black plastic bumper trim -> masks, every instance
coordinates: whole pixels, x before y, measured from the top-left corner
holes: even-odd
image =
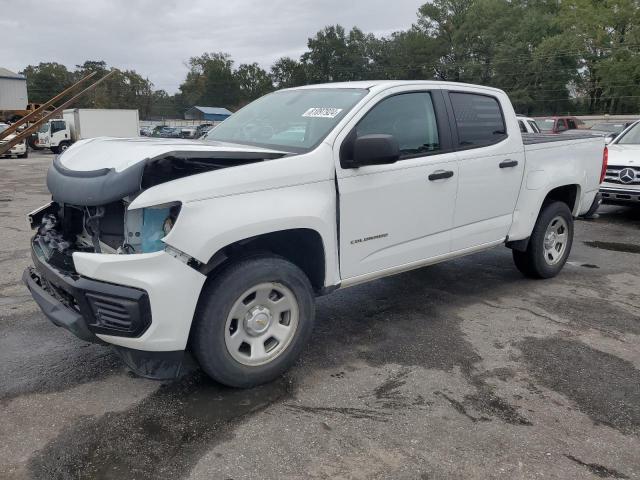
[[[127,348],[113,345],[115,350],[126,365],[130,369],[137,375],[146,378],[157,380],[167,380],[174,379],[197,369],[197,365],[189,353],[183,350],[175,351],[145,351]]]
[[[94,334],[89,329],[82,315],[67,307],[47,292],[36,281],[37,276],[31,267],[24,270],[23,277],[22,277],[33,298],[47,318],[56,326],[64,328],[72,333],[77,337],[83,340],[94,343],[104,343]]]
[[[131,338],[138,338],[148,329],[152,322],[149,297],[146,291],[132,287],[118,285],[86,278],[74,272],[63,272],[50,265],[45,260],[40,258],[32,245],[32,258],[36,269],[28,269],[23,278],[32,292],[36,292],[42,298],[45,293],[49,300],[46,304],[48,311],[53,311],[49,305],[53,301],[57,306],[56,311],[64,310],[68,312],[65,318],[71,318],[82,317],[87,328],[93,335],[98,334]],[[123,305],[120,311],[115,311],[114,318],[123,311],[127,313],[130,319],[131,328],[120,327],[116,328],[105,323],[105,316],[101,316],[95,304],[96,298]],[[58,318],[63,314],[57,313]],[[37,303],[42,307],[36,298]]]

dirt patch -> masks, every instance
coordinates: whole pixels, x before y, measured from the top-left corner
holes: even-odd
[[[97,418],[83,418],[67,429],[29,461],[29,468],[34,479],[58,479],[133,478],[146,480],[183,478],[209,448],[233,437],[233,428],[240,421],[248,416],[259,412],[274,402],[290,397],[292,388],[288,379],[282,378],[267,385],[248,390],[225,388],[196,373],[177,382],[167,384],[135,406],[123,412],[109,413]]]
[[[543,386],[562,394],[575,402],[580,410],[587,415],[597,424],[605,424],[626,434],[640,434],[640,373],[631,363],[609,354],[591,348],[579,342],[556,338],[539,339],[530,337],[520,343],[519,347],[523,355],[523,359],[532,373]]]
[[[591,241],[585,241],[584,243],[588,246],[595,248],[603,249],[611,251],[629,253],[636,254],[640,254],[640,245],[632,244],[611,242]]]
[[[607,478],[628,479],[628,476],[612,468],[608,468],[598,464],[592,463],[586,463],[573,456],[565,454],[568,459],[586,468],[593,474],[599,477],[603,478]]]

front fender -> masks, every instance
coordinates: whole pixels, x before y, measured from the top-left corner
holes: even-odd
[[[338,282],[338,272],[335,189],[333,181],[328,180],[307,184],[194,201],[183,203],[177,222],[169,234],[162,241],[205,264],[219,251],[230,244],[259,235],[291,229],[309,229],[317,232],[321,237],[325,251],[325,285],[332,285]]]

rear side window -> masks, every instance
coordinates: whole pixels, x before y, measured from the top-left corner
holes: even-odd
[[[434,108],[430,94],[426,92],[418,92],[395,95],[385,99],[373,107],[359,123],[356,127],[357,136],[373,134],[385,134],[392,135],[398,141],[402,158],[424,155],[441,150]]]
[[[523,121],[522,120],[518,120],[519,127],[521,132],[523,133],[527,133],[527,129]]]
[[[453,93],[449,94],[453,108],[459,140],[459,145],[463,147],[473,147],[490,145],[498,142],[507,137],[505,123],[498,100],[494,97],[469,93]]]

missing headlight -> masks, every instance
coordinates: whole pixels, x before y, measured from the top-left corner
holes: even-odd
[[[123,250],[129,253],[149,253],[163,250],[165,246],[161,239],[169,234],[178,216],[180,209],[180,203],[176,204],[168,204],[137,210],[127,211],[126,222],[126,244]]]

